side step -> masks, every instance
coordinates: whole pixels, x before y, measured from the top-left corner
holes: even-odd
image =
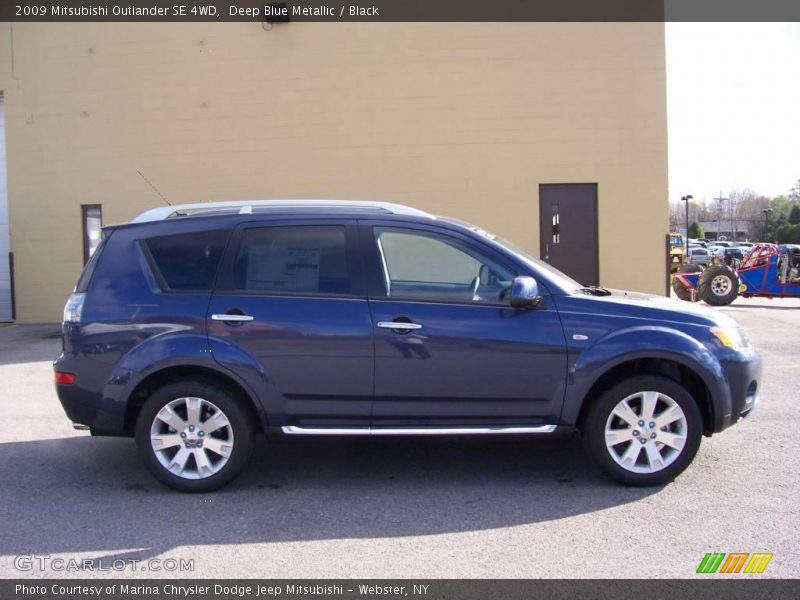
[[[556,429],[557,425],[521,425],[519,426],[472,427],[441,427],[437,426],[425,427],[353,427],[349,428],[331,427],[311,427],[283,426],[282,430],[284,434],[301,435],[466,435],[509,434],[536,434],[553,433]]]

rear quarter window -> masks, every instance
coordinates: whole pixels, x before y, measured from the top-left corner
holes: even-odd
[[[149,238],[141,242],[151,269],[160,287],[165,291],[189,291],[194,292],[211,291],[229,231],[208,231]]]

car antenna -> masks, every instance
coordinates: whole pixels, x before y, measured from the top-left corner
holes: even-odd
[[[162,199],[167,205],[171,206],[171,204],[161,192],[156,188],[154,184],[145,177],[142,172],[137,170],[137,172],[140,176]]]

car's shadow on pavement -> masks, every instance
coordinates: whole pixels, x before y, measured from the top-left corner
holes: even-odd
[[[70,438],[0,444],[0,473],[3,491],[0,512],[4,533],[0,538],[1,555],[100,552],[104,562],[113,559],[146,559],[185,545],[259,543],[329,539],[415,536],[496,528],[553,520],[633,502],[657,492],[661,488],[628,488],[615,484],[596,471],[582,452],[578,439],[540,444],[529,439],[467,438],[367,439],[359,438],[309,438],[260,441],[246,471],[228,487],[212,494],[194,495],[175,493],[156,482],[142,467],[133,440],[75,437]]]

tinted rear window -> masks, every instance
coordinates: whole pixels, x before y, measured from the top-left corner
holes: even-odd
[[[228,235],[228,231],[208,231],[152,238],[142,241],[153,271],[161,288],[167,291],[211,291],[214,279]]]

